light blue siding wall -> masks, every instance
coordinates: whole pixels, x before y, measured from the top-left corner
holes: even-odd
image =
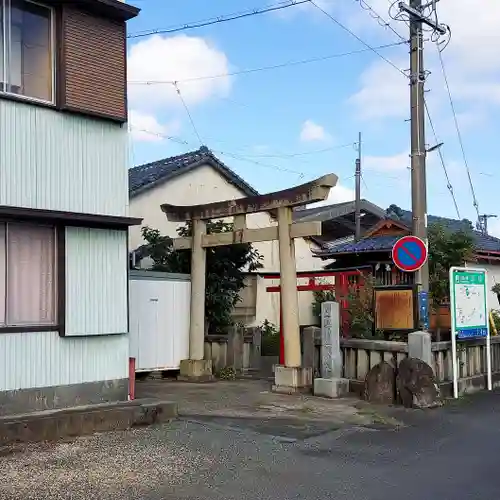
[[[0,99],[0,205],[108,215],[128,215],[128,137],[126,127],[108,121],[94,119],[57,111],[30,104]]]
[[[96,335],[126,333],[128,329],[127,314],[127,231],[67,227],[66,232],[66,335]]]
[[[0,391],[47,387],[128,378],[128,360],[129,340],[127,335],[113,335],[101,337],[60,338],[58,332],[31,332],[29,333],[12,333],[0,335]]]
[[[58,292],[66,294],[66,317],[67,337],[61,338],[57,332],[0,333],[0,391],[45,387],[128,378],[129,338],[127,334],[127,256],[126,231],[101,230],[71,227],[66,229],[66,289]],[[128,140],[126,127],[107,121],[66,114],[42,107],[0,99],[0,205],[107,215],[128,216]],[[101,335],[104,333],[121,333],[121,335]]]

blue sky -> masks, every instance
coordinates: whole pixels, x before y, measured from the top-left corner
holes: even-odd
[[[371,51],[317,62],[234,76],[223,76],[241,70],[362,50],[367,47],[308,3],[275,12],[168,35],[158,35],[129,39],[129,101],[133,164],[139,164],[199,148],[200,142],[172,83],[146,85],[138,82],[176,81],[203,142],[230,167],[261,192],[282,189],[331,172],[340,176],[339,186],[333,190],[330,201],[344,201],[352,197],[356,134],[363,132],[363,196],[385,208],[392,202],[410,209],[409,156],[409,91],[407,78]],[[500,43],[500,33],[494,20],[500,18],[499,0],[483,0],[484,9],[474,9],[472,0],[442,0],[438,5],[439,21],[451,26],[453,37],[443,54],[467,158],[481,213],[500,213],[495,202],[498,173],[494,151],[500,104],[500,60],[495,52]],[[469,185],[435,45],[430,40],[426,42],[427,100],[454,189],[462,218],[476,219]],[[129,34],[163,28],[275,4],[279,0],[166,0],[137,0],[132,3],[143,9],[140,16],[129,23]],[[405,38],[409,32],[406,23],[389,18],[390,0],[318,0],[318,4],[373,47],[400,41],[397,35],[383,26],[365,9],[369,6]],[[437,153],[428,154],[428,213],[452,217],[456,214]],[[405,71],[408,67],[408,48],[405,44],[379,50],[384,56]],[[491,231],[500,235],[500,222],[490,221]],[[431,130],[427,127],[427,144],[436,144]],[[223,77],[185,81],[217,74]]]

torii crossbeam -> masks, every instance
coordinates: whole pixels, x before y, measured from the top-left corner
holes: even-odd
[[[192,221],[192,238],[174,238],[174,249],[191,249],[191,299],[189,345],[190,359],[181,363],[181,376],[192,377],[211,376],[211,363],[204,359],[205,313],[205,297],[206,247],[277,240],[279,247],[282,316],[285,351],[285,368],[301,370],[301,358],[297,292],[296,287],[296,270],[294,238],[298,238],[321,235],[321,222],[292,223],[292,208],[298,206],[325,200],[339,178],[333,174],[329,174],[308,183],[273,193],[192,206],[161,205],[161,209],[166,215],[169,221],[178,222]],[[246,215],[260,212],[269,212],[276,216],[279,225],[256,229],[248,229],[246,225]],[[206,220],[234,217],[234,232],[206,235]],[[297,380],[297,373],[292,377]]]

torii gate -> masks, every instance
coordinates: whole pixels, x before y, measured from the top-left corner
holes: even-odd
[[[281,385],[287,393],[294,388],[311,383],[309,375],[305,375],[299,370],[308,370],[301,367],[301,357],[295,255],[294,238],[321,235],[321,222],[304,222],[292,223],[292,208],[314,202],[323,201],[328,197],[330,189],[336,185],[338,177],[331,173],[311,182],[285,190],[268,194],[193,206],[177,206],[163,203],[160,208],[171,222],[181,222],[192,221],[192,238],[177,238],[173,240],[174,249],[191,249],[191,299],[189,341],[189,360],[183,360],[180,365],[181,377],[196,379],[210,378],[212,374],[212,360],[204,360],[206,247],[279,240],[279,247],[282,315],[285,359],[283,368],[275,370],[276,390],[280,390]],[[260,212],[272,212],[277,214],[278,225],[255,229],[248,229],[246,225],[246,215]],[[206,220],[234,217],[234,231],[226,233],[206,234]]]

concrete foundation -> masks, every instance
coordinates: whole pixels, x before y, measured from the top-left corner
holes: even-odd
[[[316,378],[314,381],[314,395],[317,396],[329,398],[338,398],[344,396],[349,393],[349,380],[342,378]]]
[[[200,382],[204,382],[213,381],[212,360],[195,360],[190,359],[186,360],[181,360],[180,367],[180,373],[177,379],[183,381]]]
[[[312,367],[288,367],[280,365],[275,365],[274,369],[275,381],[274,385],[271,387],[273,392],[288,394],[292,394],[300,392],[310,392],[312,387]]]
[[[121,401],[127,401],[129,381],[128,379],[122,379],[76,384],[5,391],[0,391],[0,416],[33,412],[38,411],[62,409],[79,406]]]
[[[18,442],[51,441],[64,437],[78,436],[98,432],[128,429],[137,426],[141,426],[168,422],[178,416],[177,403],[171,402],[146,399],[117,403],[108,403],[45,411],[0,417],[0,446]]]

